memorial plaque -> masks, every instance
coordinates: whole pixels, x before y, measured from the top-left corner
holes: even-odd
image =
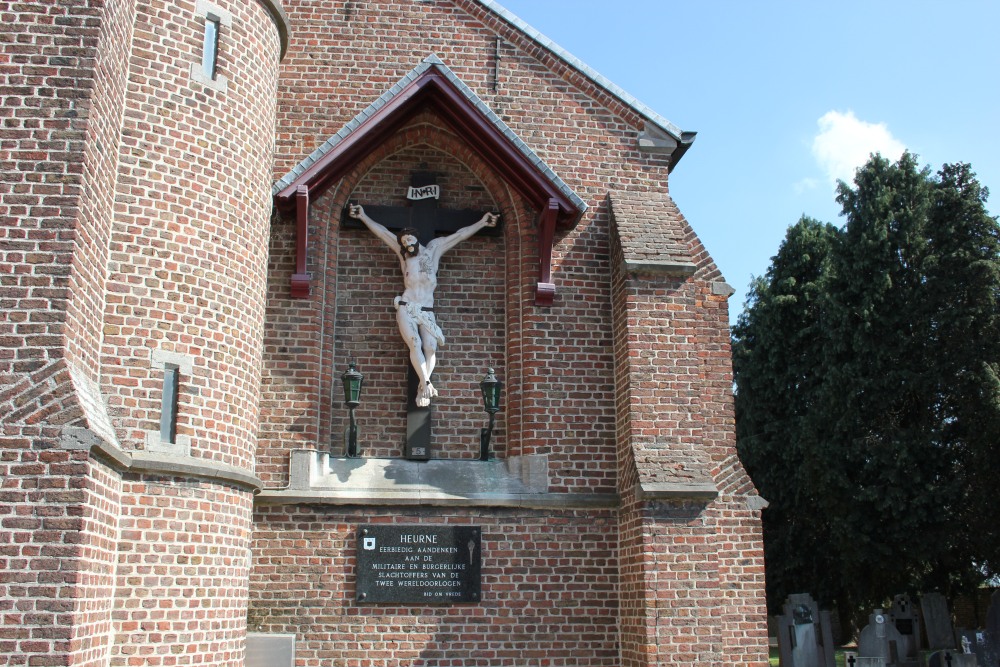
[[[442,604],[479,602],[481,585],[481,529],[477,526],[369,525],[358,528],[356,583],[356,600],[362,603]]]

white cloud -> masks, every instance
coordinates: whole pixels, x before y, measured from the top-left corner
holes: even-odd
[[[819,132],[813,140],[812,151],[814,157],[825,172],[831,183],[836,183],[837,179],[852,182],[857,168],[863,165],[868,159],[871,153],[880,153],[883,157],[896,161],[905,149],[905,145],[894,137],[884,123],[868,123],[857,118],[851,110],[844,113],[829,111],[818,120]]]
[[[796,194],[800,194],[817,189],[820,184],[819,180],[811,177],[805,177],[794,184],[793,189]]]

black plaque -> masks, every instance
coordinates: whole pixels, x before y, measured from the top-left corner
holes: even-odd
[[[476,526],[368,525],[358,528],[356,598],[361,603],[443,604],[479,602],[481,590],[481,529]]]

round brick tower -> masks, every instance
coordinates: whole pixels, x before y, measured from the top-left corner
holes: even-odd
[[[273,155],[277,70],[287,40],[286,20],[277,0],[138,0],[135,8],[109,246],[100,353],[100,384],[118,443],[133,461],[121,484],[120,546],[116,562],[112,661],[141,660],[142,664],[243,665],[254,474]]]

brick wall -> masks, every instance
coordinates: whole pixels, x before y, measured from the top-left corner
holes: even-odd
[[[129,80],[119,168],[115,220],[111,237],[102,354],[103,388],[123,445],[143,449],[147,431],[159,430],[162,372],[151,363],[154,349],[190,356],[194,367],[190,377],[181,377],[177,433],[192,437],[192,448],[198,457],[252,470],[256,429],[266,247],[270,206],[268,191],[271,161],[277,35],[270,18],[257,2],[215,3],[233,14],[233,28],[220,30],[219,73],[227,79],[227,90],[220,91],[191,80],[190,67],[200,61],[203,19],[193,1],[174,4],[168,13],[156,4],[141,8],[136,21],[133,49],[144,57],[133,62]]]
[[[0,641],[0,664],[107,664],[117,586],[119,603],[150,591],[169,591],[167,571],[150,572],[142,582],[116,580],[118,562],[132,545],[120,545],[122,472],[130,459],[120,453],[106,460],[87,453],[90,445],[142,447],[142,432],[158,420],[159,380],[149,369],[149,350],[174,343],[202,364],[204,383],[187,382],[187,425],[201,454],[252,471],[273,140],[274,94],[279,38],[266,2],[221,0],[211,3],[234,21],[222,35],[222,71],[230,80],[228,99],[193,89],[188,71],[201,47],[201,23],[194,3],[123,2],[28,2],[4,5],[0,12],[4,44],[0,204],[0,416],[0,613],[5,619]],[[190,620],[174,641],[191,660],[191,646],[214,664],[242,664],[251,494],[243,488],[199,519],[198,531],[225,535],[234,511],[243,518],[238,570],[227,573],[226,588],[207,589],[215,574],[191,573],[194,602],[225,622]],[[169,529],[139,495],[132,495],[147,520]],[[116,622],[127,623],[132,610],[115,610]],[[126,490],[133,494],[145,491],[137,477]],[[215,493],[212,483],[199,483],[207,500]],[[117,434],[104,409],[110,402]],[[206,550],[218,547],[200,535]]]
[[[296,662],[300,667],[369,667],[389,665],[435,665],[441,667],[497,667],[542,664],[558,667],[617,667],[617,576],[614,512],[530,512],[503,510],[457,511],[426,509],[415,511],[297,507],[262,507],[256,512],[253,584],[250,614],[251,631],[297,633]],[[483,527],[482,602],[476,604],[427,606],[358,605],[354,600],[355,536],[358,523],[474,525]]]
[[[0,304],[0,436],[0,614],[4,618],[0,644],[0,664],[40,664],[66,661],[70,656],[77,570],[73,563],[80,554],[81,504],[86,498],[80,480],[87,470],[87,454],[55,450],[63,424],[78,421],[82,413],[74,400],[63,351],[70,266],[75,246],[74,224],[79,213],[90,90],[93,85],[96,50],[103,20],[99,10],[82,4],[38,3],[6,4],[0,11],[0,39],[4,44],[0,141]]]
[[[190,73],[200,54],[204,3],[126,0],[110,3],[21,3],[0,8],[6,38],[0,152],[0,390],[0,657],[0,664],[242,664],[245,628],[298,634],[300,665],[547,665],[764,664],[766,647],[758,508],[733,448],[726,300],[718,272],[666,193],[670,158],[637,151],[636,136],[646,122],[636,111],[472,0],[388,0],[377,2],[285,0],[293,37],[278,79],[279,38],[268,1],[211,0],[211,11],[224,14],[219,71],[227,86],[200,84]],[[448,341],[441,351],[435,441],[441,459],[475,458],[483,415],[476,386],[486,366],[496,367],[506,386],[494,447],[500,458],[532,454],[548,458],[550,509],[273,505],[262,499],[252,519],[251,481],[234,486],[210,471],[260,477],[271,490],[286,485],[290,450],[339,448],[344,424],[339,375],[355,359],[368,380],[359,418],[365,454],[391,458],[401,454],[405,357],[390,304],[401,287],[397,260],[366,231],[340,227],[347,200],[400,205],[411,172],[426,165],[440,173],[445,207],[500,211],[502,234],[469,239],[443,261],[437,307]],[[431,110],[414,118],[312,204],[308,269],[314,278],[310,299],[288,298],[296,241],[293,221],[271,213],[268,187],[433,51],[590,207],[578,222],[556,232],[551,263],[557,294],[551,308],[533,304],[539,275],[537,212]],[[372,522],[482,525],[484,546],[483,603],[457,606],[357,606],[353,601],[354,527]],[[178,431],[191,445],[158,442],[163,354],[189,365],[181,378]],[[642,484],[701,480],[718,490],[714,500],[648,498],[636,491]],[[623,262],[674,255],[697,268],[695,276],[640,277],[622,269]],[[198,471],[181,477],[134,463],[164,452]]]
[[[348,200],[399,205],[410,171],[425,162],[451,183],[469,183],[474,189],[441,205],[458,208],[492,204],[505,215],[503,238],[469,240],[442,269],[441,308],[463,303],[446,280],[466,290],[488,284],[461,319],[446,320],[439,381],[459,375],[468,395],[453,383],[439,402],[439,457],[474,456],[476,430],[483,420],[474,392],[483,356],[494,360],[506,383],[499,455],[545,454],[550,462],[550,493],[619,493],[621,505],[615,514],[614,664],[762,664],[766,657],[758,512],[745,502],[753,491],[733,450],[726,298],[717,269],[666,194],[669,158],[637,152],[635,138],[645,121],[628,107],[472,1],[286,4],[296,30],[279,80],[277,177],[281,177],[433,51],[591,207],[574,227],[558,231],[551,258],[557,299],[551,308],[537,308],[533,302],[538,273],[536,212],[519,200],[430,113],[416,119],[311,205],[309,240],[313,293],[307,301],[288,299],[288,279],[294,268],[294,223],[289,215],[276,221],[271,247],[260,473],[268,487],[284,486],[290,449],[340,450],[344,420],[339,377],[352,357],[366,375],[366,391],[358,414],[366,455],[399,456],[406,355],[388,305],[401,286],[396,260],[367,231],[340,229],[341,210]],[[373,614],[351,607],[350,526],[369,514],[319,505],[259,508],[250,624],[266,632],[297,632],[307,661],[332,659],[335,664],[471,664],[464,636],[468,617],[502,615],[521,600],[498,595],[495,608],[399,608]],[[653,258],[675,250],[699,270],[694,278],[634,281],[615,268],[608,192],[625,190],[651,232],[647,254]],[[551,638],[491,658],[492,634],[480,633],[481,664],[522,664],[531,659],[560,664],[603,664],[600,650],[586,661]],[[705,480],[719,490],[715,501],[650,502],[635,495],[641,472],[655,479]],[[475,514],[428,509],[419,514],[400,508],[401,522],[478,521]],[[507,322],[503,340],[475,340],[473,327],[493,314]],[[537,539],[550,528],[525,511],[518,518]],[[571,587],[557,584],[550,594],[570,606],[576,598]],[[513,593],[522,586],[519,569],[505,566]],[[301,581],[314,576],[330,584],[317,592]],[[561,619],[560,633],[579,633],[575,620]],[[309,610],[298,614],[289,601],[306,596]],[[337,641],[360,636],[359,651]],[[488,530],[499,536],[512,529],[503,522]],[[441,653],[442,636],[460,647]],[[433,619],[436,636],[421,620]]]
[[[279,40],[272,17],[258,1],[214,0],[209,9],[220,16],[218,72],[226,87],[206,85],[191,74],[200,64],[205,10],[193,0],[169,4],[140,2],[135,21],[116,182],[115,211],[110,235],[101,355],[101,388],[119,441],[126,450],[166,451],[179,458],[253,473],[259,408],[267,239],[271,206],[269,197]],[[123,483],[113,611],[111,663],[242,665],[245,638],[251,491],[219,481],[128,473]],[[176,445],[159,441],[163,369],[155,361],[164,353],[181,364]]]
[[[727,285],[666,193],[623,191],[609,198],[614,218],[612,265],[616,341],[620,493],[622,497],[620,532],[623,585],[623,662],[628,665],[691,663],[764,665],[767,659],[764,573],[759,504],[753,503],[754,488],[738,460],[732,435],[731,371],[727,330]],[[707,482],[718,492],[714,500],[685,498],[685,486]],[[672,485],[672,496],[643,498],[638,489],[652,489],[659,485]],[[652,269],[643,262],[664,259],[673,261],[678,269]],[[677,271],[694,273],[688,278]]]
[[[181,479],[148,477],[142,480],[126,479],[122,489],[121,542],[119,546],[113,621],[113,648],[109,665],[170,665],[183,664],[242,665],[246,629],[251,500],[247,492],[217,484]]]

